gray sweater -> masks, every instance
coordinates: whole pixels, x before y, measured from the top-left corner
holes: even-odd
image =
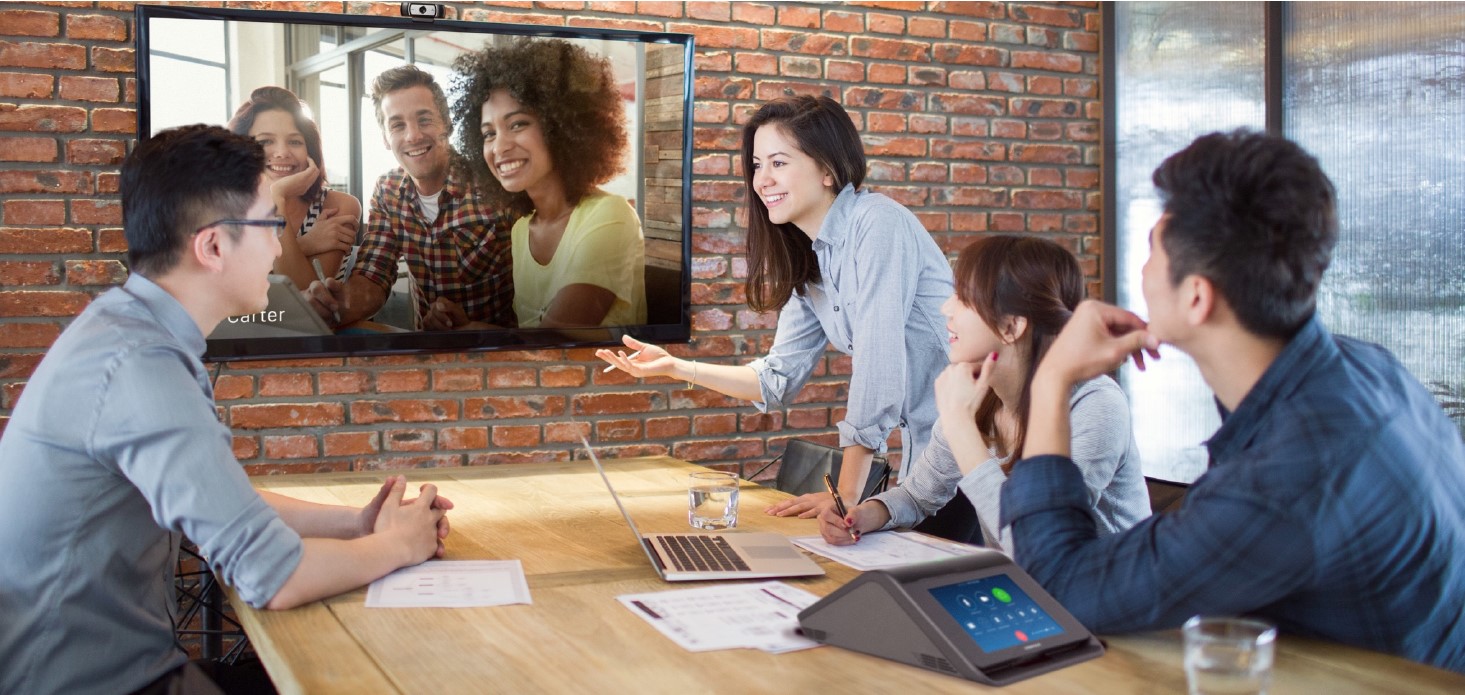
[[[1071,457],[1083,475],[1100,535],[1111,534],[1127,529],[1150,514],[1149,501],[1132,432],[1128,402],[1118,384],[1105,375],[1077,385],[1070,398]],[[911,527],[937,511],[961,489],[976,509],[986,543],[1011,555],[1013,546],[1010,527],[999,527],[1001,486],[1007,479],[1000,466],[1004,461],[989,450],[987,459],[964,477],[938,420],[931,442],[897,488],[873,497],[887,506],[891,519],[884,529]]]

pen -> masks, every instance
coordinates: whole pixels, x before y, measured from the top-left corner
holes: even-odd
[[[314,258],[310,261],[319,281],[324,285],[326,282],[326,277],[321,264],[318,258]],[[339,311],[333,309],[333,316],[336,323],[340,325],[341,319]]]
[[[827,489],[832,496],[835,504],[835,510],[843,520],[847,515],[847,510],[840,495],[837,490],[829,474],[824,474],[823,479]],[[853,529],[849,529],[850,534],[855,540],[859,540],[860,534]]]
[[[616,369],[616,365],[612,364],[603,369],[603,373],[608,373],[615,369]],[[632,353],[625,358],[632,361],[636,357],[640,354],[639,350]]]

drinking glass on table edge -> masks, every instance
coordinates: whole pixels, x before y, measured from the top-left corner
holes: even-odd
[[[688,486],[689,524],[694,528],[706,530],[716,530],[735,527],[737,523],[739,490],[739,479],[735,473],[715,471],[699,471],[689,475]]]
[[[1184,645],[1184,666],[1190,695],[1251,694],[1264,695],[1270,687],[1276,635],[1276,627],[1266,621],[1235,617],[1211,617],[1198,615],[1189,619],[1182,628]]]

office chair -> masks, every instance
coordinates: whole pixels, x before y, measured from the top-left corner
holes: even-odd
[[[751,481],[775,463],[782,462],[776,474],[772,487],[796,496],[809,493],[826,491],[822,476],[828,473],[837,487],[839,482],[840,468],[837,462],[842,460],[843,450],[802,439],[793,439],[788,442],[783,453],[745,478]],[[860,500],[885,490],[889,481],[890,467],[883,457],[875,456]]]
[[[1185,484],[1157,479],[1146,476],[1145,483],[1149,496],[1151,509],[1153,514],[1178,510],[1181,506],[1189,485]]]

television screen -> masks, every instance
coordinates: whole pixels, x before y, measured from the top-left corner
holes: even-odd
[[[291,233],[302,264],[287,272],[278,262],[268,310],[227,320],[209,338],[206,359],[217,361],[286,357],[587,346],[619,343],[625,333],[654,343],[689,340],[692,36],[684,34],[345,15],[140,5],[137,9],[139,132],[143,138],[170,127],[196,123],[231,125],[243,132],[236,110],[272,94],[293,96],[299,115],[257,109],[246,133],[285,152],[271,176],[295,178],[305,218]],[[598,89],[603,120],[624,125],[625,146],[587,148],[614,153],[612,162],[553,161],[555,172],[598,171],[572,217],[594,200],[596,227],[571,221],[549,247],[528,231],[538,207],[480,204],[489,214],[448,218],[452,189],[436,203],[428,196],[401,195],[416,178],[414,158],[432,156],[399,144],[394,128],[411,128],[378,110],[371,96],[372,82],[382,73],[410,64],[432,76],[452,106],[465,89],[452,67],[460,56],[491,46],[507,47],[526,40],[552,43],[559,57],[548,70],[571,71],[575,61],[592,64],[595,75],[610,74],[611,84]],[[302,315],[312,307],[297,290],[315,278],[333,277],[349,284],[354,273],[375,283],[377,294],[349,320]],[[480,142],[490,131],[452,122],[452,169],[468,199],[488,201],[483,148],[470,152],[464,138],[469,128]],[[553,302],[589,296],[599,319],[550,320]],[[390,203],[405,201],[427,220],[444,215],[440,228],[396,229],[403,222]],[[593,262],[552,268],[566,248],[593,249]],[[454,234],[452,242],[433,247],[414,246],[412,234]],[[515,163],[505,161],[491,174],[510,192]],[[567,287],[590,287],[591,295],[558,295]],[[495,316],[472,315],[478,306],[498,306]],[[604,235],[606,218],[618,220],[614,238]],[[513,283],[513,298],[487,300]],[[495,210],[502,215],[495,234],[486,221]],[[360,218],[352,219],[348,196],[360,205]],[[454,227],[448,220],[472,219],[475,226]],[[577,81],[578,76],[550,74],[549,80]],[[287,145],[320,157],[289,155]],[[504,253],[487,253],[489,236]],[[469,183],[473,156],[481,173]],[[459,313],[442,310],[442,297]],[[485,129],[495,117],[483,111]],[[520,126],[503,122],[505,134]]]

